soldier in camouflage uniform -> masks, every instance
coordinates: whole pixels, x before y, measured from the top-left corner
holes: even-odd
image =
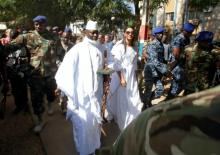
[[[184,68],[185,63],[184,50],[185,46],[190,44],[190,35],[191,37],[193,30],[194,32],[194,25],[190,23],[186,23],[183,28],[183,32],[176,36],[171,43],[172,52],[169,65],[170,70],[172,70],[173,78],[173,79],[171,82],[171,86],[167,99],[170,99],[176,96],[184,89],[185,85],[185,76],[183,66]]]
[[[54,75],[57,69],[56,62],[56,54],[57,44],[59,40],[53,34],[46,30],[46,16],[38,16],[33,19],[35,30],[33,31],[29,31],[28,33],[20,35],[15,39],[11,43],[11,45],[22,44],[27,47],[30,52],[30,73],[28,81],[30,87],[31,95],[31,99],[34,111],[34,114],[36,114],[38,119],[38,123],[36,125],[34,129],[35,132],[40,132],[44,124],[42,117],[42,113],[44,112],[44,108],[43,104],[44,100],[44,95],[46,92],[48,103],[48,114],[52,114],[51,106],[55,99],[55,94],[56,84],[54,79]]]
[[[147,50],[147,61],[145,65],[144,72],[145,85],[145,89],[144,100],[143,99],[144,105],[143,110],[147,108],[147,106],[151,106],[151,100],[154,98],[158,98],[163,94],[164,88],[161,80],[163,75],[165,75],[168,73],[168,69],[166,63],[165,65],[164,52],[164,47],[162,42],[161,41],[161,40],[163,36],[164,28],[160,27],[156,27],[153,31],[153,33],[155,37],[153,41],[148,45]],[[156,88],[153,94],[152,93],[152,89],[154,83]]]
[[[220,126],[220,86],[183,97],[167,101],[150,108],[143,112],[121,133],[112,147],[107,147],[97,151],[96,155],[141,155],[209,155],[213,154],[218,155],[220,154],[220,132],[219,134]]]
[[[197,36],[195,40],[197,43],[186,47],[185,51],[186,59],[185,72],[187,80],[186,89],[185,88],[186,94],[188,94],[200,91],[206,89],[207,89],[211,86],[211,82],[209,77],[210,75],[210,70],[212,70],[213,66],[214,58],[212,53],[211,52],[212,49],[211,44],[213,37],[214,33],[207,31],[201,31]]]

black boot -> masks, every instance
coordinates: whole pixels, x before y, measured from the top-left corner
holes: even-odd
[[[151,101],[146,102],[144,103],[141,111],[143,111],[147,109],[148,108],[152,107],[152,105]]]

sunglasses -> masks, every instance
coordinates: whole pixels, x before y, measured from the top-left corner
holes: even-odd
[[[135,33],[132,31],[127,31],[124,33],[133,35]]]

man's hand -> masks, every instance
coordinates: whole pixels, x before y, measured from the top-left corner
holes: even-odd
[[[168,65],[169,72],[170,70],[171,72],[176,65],[176,61],[172,61],[174,62],[168,62],[167,66]]]
[[[146,62],[148,58],[149,57],[146,51],[143,51],[142,56],[142,60],[143,58]]]
[[[173,76],[171,71],[170,70],[164,75],[168,78],[171,78]]]
[[[59,96],[61,94],[61,90],[57,88],[54,93],[55,93],[56,96]]]

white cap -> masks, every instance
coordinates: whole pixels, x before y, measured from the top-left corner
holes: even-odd
[[[98,22],[89,20],[87,23],[86,28],[86,30],[98,30],[97,23]]]
[[[4,23],[0,23],[0,30],[6,30],[7,28],[6,24]]]

